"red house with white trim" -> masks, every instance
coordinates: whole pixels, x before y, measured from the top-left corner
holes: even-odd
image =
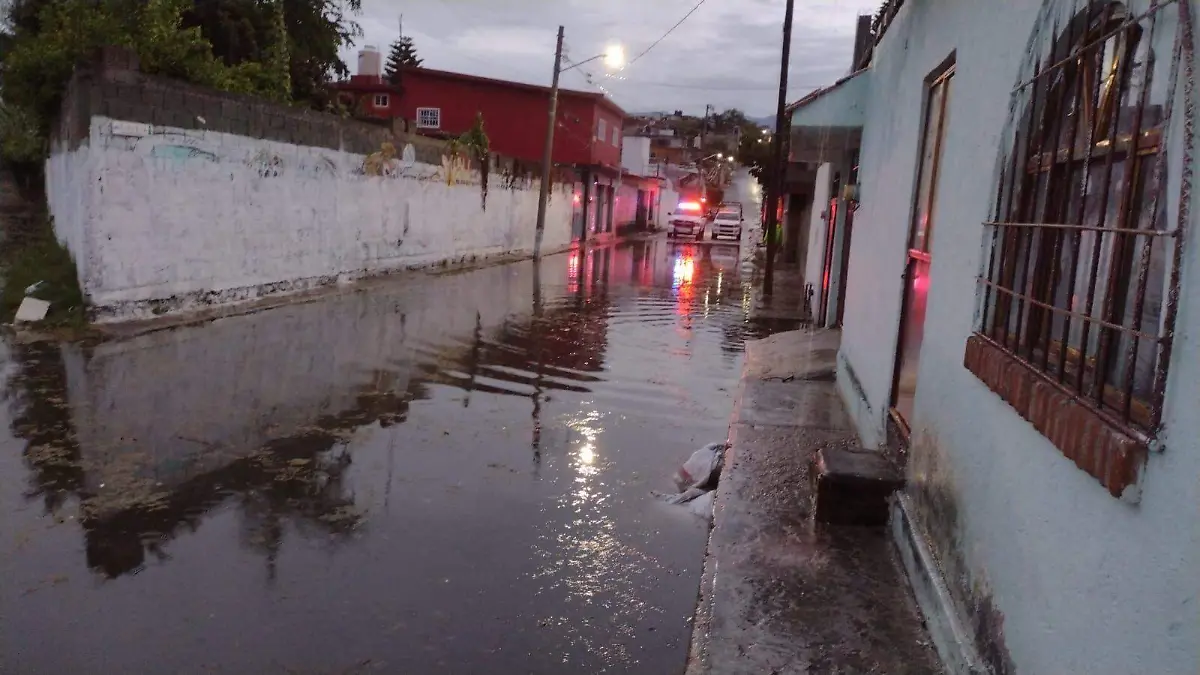
[[[472,128],[477,114],[482,114],[492,152],[539,164],[544,150],[550,91],[548,87],[425,68],[405,68],[402,89],[386,82],[372,65],[373,72],[362,72],[336,85],[340,98],[364,116],[385,119],[403,118],[411,131],[434,136],[455,137]],[[576,227],[581,237],[613,231],[613,205],[621,171],[621,149],[625,112],[603,94],[560,89],[556,117],[557,123],[552,155],[555,165],[574,167],[585,188],[577,196],[580,206]],[[379,63],[365,49],[359,60],[360,67]]]

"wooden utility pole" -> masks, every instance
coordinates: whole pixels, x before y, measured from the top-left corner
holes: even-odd
[[[534,254],[535,260],[540,258],[546,220],[547,202],[549,195],[552,171],[552,151],[555,132],[557,113],[557,104],[564,35],[564,27],[560,25],[558,29],[556,50],[550,95],[547,130],[544,149],[541,181],[537,215]]]
[[[791,35],[794,9],[794,0],[787,0],[785,13],[776,124],[772,152],[772,163],[768,176],[767,196],[768,200],[765,231],[767,238],[763,291],[765,297],[773,294],[774,258],[776,251],[776,230],[778,226],[778,209],[784,184],[783,143],[786,126],[785,116]]]

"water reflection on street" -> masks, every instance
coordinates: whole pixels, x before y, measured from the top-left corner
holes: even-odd
[[[395,282],[251,315],[95,345],[0,344],[0,639],[0,672],[91,673],[575,672],[668,673],[683,670],[708,524],[651,498],[693,448],[725,437],[745,340],[757,332],[747,321],[749,269],[736,246],[674,245],[658,239],[481,270]]]

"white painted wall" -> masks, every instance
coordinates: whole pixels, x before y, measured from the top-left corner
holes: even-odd
[[[924,78],[953,53],[957,56],[937,201],[930,291],[913,427],[914,453],[928,453],[932,462],[911,469],[910,481],[932,486],[950,499],[956,510],[957,548],[971,572],[968,582],[990,597],[1003,617],[1003,634],[1017,673],[1182,674],[1200,671],[1200,424],[1200,250],[1193,221],[1183,272],[1183,302],[1178,316],[1165,413],[1165,451],[1150,456],[1140,505],[1122,503],[1076,466],[962,366],[964,343],[973,329],[983,228],[994,193],[998,148],[1021,58],[1042,0],[935,0],[906,3],[878,48],[873,63],[861,162],[862,203],[856,214],[838,384],[866,443],[879,444],[888,405],[901,297],[901,284],[921,120]],[[1159,35],[1169,42],[1175,34],[1175,4],[1161,13]],[[867,400],[859,404],[847,363],[860,381]],[[1174,170],[1167,194],[1177,194],[1179,172]],[[1160,56],[1163,67],[1170,61],[1168,44]],[[1171,196],[1168,213],[1178,208]]]
[[[824,271],[824,254],[828,232],[826,220],[831,193],[832,164],[826,163],[818,167],[814,184],[812,205],[808,230],[809,237],[803,277],[806,284],[812,283],[814,291],[812,302],[812,308],[820,307],[823,300],[822,276]]]
[[[613,221],[614,228],[636,221],[638,194],[638,187],[622,182],[615,187],[615,196]]]
[[[655,175],[649,162],[651,141],[650,137],[640,136],[624,136],[621,153],[621,159],[623,170],[627,173],[642,176]]]
[[[484,211],[477,176],[460,176],[471,183],[446,184],[443,167],[417,164],[389,178],[358,175],[364,158],[355,154],[241,137],[217,132],[151,127],[93,117],[89,142],[74,150],[55,148],[47,164],[48,199],[58,235],[75,257],[83,289],[96,307],[99,322],[146,316],[153,301],[175,298],[161,309],[186,310],[207,303],[237,302],[272,293],[294,291],[342,279],[441,262],[532,251],[538,198],[536,185],[509,191],[493,179]],[[543,249],[559,250],[570,244],[571,186],[563,186],[551,196]]]
[[[657,222],[660,228],[666,227],[670,221],[669,214],[673,212],[679,201],[679,194],[672,179],[664,179],[662,182],[662,188],[658,200],[658,218]]]

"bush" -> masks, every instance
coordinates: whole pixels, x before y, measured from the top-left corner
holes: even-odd
[[[86,310],[83,295],[78,282],[75,264],[68,252],[55,238],[52,225],[44,215],[38,215],[25,222],[13,218],[0,243],[0,321],[10,323],[29,286],[42,282],[33,296],[52,303],[45,323],[49,325],[79,327],[86,323]]]
[[[276,100],[288,100],[286,50],[269,64],[246,62],[230,67],[213,55],[211,45],[202,35],[199,27],[183,28],[183,13],[192,7],[192,0],[50,0],[41,8],[35,28],[14,34],[3,62],[3,94],[5,114],[0,117],[0,156],[15,163],[45,154],[50,123],[58,113],[64,90],[77,64],[84,62],[102,46],[123,46],[136,50],[143,71],[229,91],[263,95]],[[276,37],[285,43],[286,34]]]

